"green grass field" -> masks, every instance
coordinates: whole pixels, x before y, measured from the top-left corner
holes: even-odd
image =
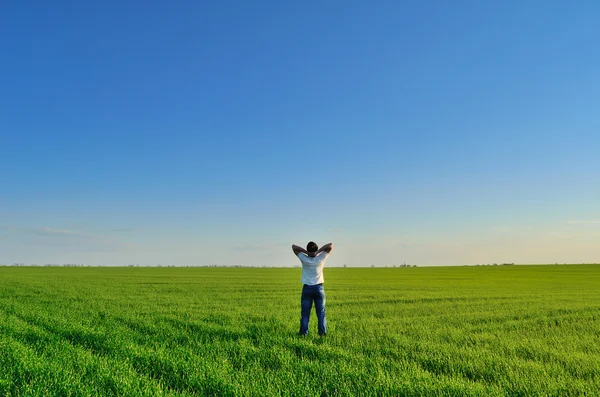
[[[0,396],[103,396],[184,395],[213,396],[287,395],[300,396],[600,396],[600,266],[588,265],[545,266],[325,269],[329,335],[323,338],[316,335],[316,318],[313,310],[308,338],[299,338],[300,269],[177,268],[0,268]]]

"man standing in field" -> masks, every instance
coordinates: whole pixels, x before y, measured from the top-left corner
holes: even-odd
[[[324,264],[330,253],[333,248],[333,243],[325,244],[320,248],[312,241],[307,244],[306,250],[298,245],[292,245],[293,252],[300,260],[302,264],[302,278],[303,288],[301,298],[301,312],[300,329],[299,333],[302,337],[308,334],[308,329],[311,309],[314,301],[318,322],[318,329],[319,335],[324,336],[327,332],[325,313],[325,302],[326,300],[323,285],[324,280],[323,273]]]

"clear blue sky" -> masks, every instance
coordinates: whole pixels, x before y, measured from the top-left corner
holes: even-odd
[[[289,245],[334,242],[336,249],[329,263],[348,266],[408,263],[439,265],[505,262],[600,262],[600,28],[600,3],[593,1],[567,2],[394,1],[384,2],[151,2],[144,4],[128,1],[80,2],[59,0],[51,2],[9,2],[0,7],[0,263],[173,264],[205,264],[296,265]]]

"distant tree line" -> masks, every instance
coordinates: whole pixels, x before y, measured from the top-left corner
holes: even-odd
[[[228,265],[219,265],[215,264],[205,265],[185,265],[163,264],[154,265],[148,264],[130,264],[125,266],[110,266],[113,267],[167,267],[172,268],[176,267],[187,268],[267,268],[276,268],[280,267],[291,268],[299,268],[301,265],[278,266],[256,265],[244,265],[240,264]],[[0,267],[101,267],[98,265],[74,264],[55,264],[49,263],[40,265],[36,264],[28,264],[20,262],[16,262],[12,264],[0,264]],[[516,263],[492,263],[489,264],[463,265],[466,266],[514,266]],[[382,267],[404,268],[417,267],[416,264],[410,264],[404,263],[397,265],[385,265]],[[555,263],[553,264],[546,264],[549,265],[567,265],[567,263]],[[600,265],[600,263],[580,263],[583,264]],[[375,264],[369,264],[367,267],[376,268]],[[347,264],[343,264],[341,267],[346,268]],[[330,266],[333,267],[340,267],[338,266]]]
[[[516,265],[513,263],[505,263],[497,264],[499,263],[494,263],[492,264],[478,264],[475,266],[509,266]]]

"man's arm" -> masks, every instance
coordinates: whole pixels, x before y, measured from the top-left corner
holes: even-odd
[[[329,254],[332,251],[333,247],[333,243],[329,243],[324,245],[316,252],[317,256],[319,254],[322,252],[325,252]]]
[[[292,249],[294,253],[296,256],[300,253],[303,253],[308,254],[308,252],[303,248],[299,246],[293,244],[292,247]]]

